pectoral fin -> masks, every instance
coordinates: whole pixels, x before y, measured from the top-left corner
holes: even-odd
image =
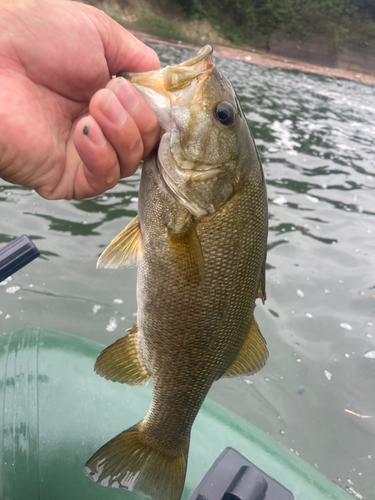
[[[231,367],[226,372],[222,377],[230,377],[240,375],[250,375],[255,373],[261,369],[265,364],[268,357],[268,350],[266,346],[266,342],[261,333],[254,317],[253,318],[250,325],[249,331],[246,337],[243,345],[238,354],[236,359]]]
[[[135,324],[128,329],[129,333],[102,351],[96,361],[94,368],[96,373],[107,379],[115,382],[126,383],[130,385],[136,385],[146,383],[149,379],[149,375],[140,358],[136,348],[136,337],[138,333],[137,325]]]
[[[127,266],[131,266],[136,264],[141,255],[141,231],[138,216],[136,216],[111,242],[101,255],[97,263],[97,268],[116,269],[122,268]]]
[[[202,249],[198,235],[192,219],[189,215],[180,225],[173,224],[167,225],[170,247],[171,256],[174,261],[179,274],[190,282],[198,284],[204,280],[204,261]]]

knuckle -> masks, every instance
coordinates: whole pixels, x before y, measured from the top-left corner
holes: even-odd
[[[150,136],[155,134],[155,136],[159,128],[159,123],[157,117],[155,113],[152,113],[148,120],[145,123],[142,131],[144,135],[146,135]]]
[[[143,142],[141,137],[140,134],[134,134],[132,135],[127,137],[127,150],[128,154],[140,156],[141,157],[143,153]]]

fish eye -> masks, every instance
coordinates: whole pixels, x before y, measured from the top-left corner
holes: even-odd
[[[232,124],[234,122],[236,114],[235,108],[229,102],[223,101],[218,104],[217,105],[214,110],[214,115],[217,121],[223,125],[227,126]]]

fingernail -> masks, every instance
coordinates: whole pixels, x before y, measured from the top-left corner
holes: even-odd
[[[88,116],[83,128],[83,134],[87,136],[95,146],[99,147],[104,147],[107,141],[100,128],[91,116]]]
[[[122,77],[117,77],[119,78],[114,79],[110,86],[110,88],[124,108],[130,113],[139,105],[141,98],[140,94],[137,91],[127,80]]]
[[[116,126],[121,126],[125,122],[126,118],[126,113],[122,105],[112,90],[108,89],[103,93],[102,99],[100,103],[100,107],[103,113],[110,122]]]

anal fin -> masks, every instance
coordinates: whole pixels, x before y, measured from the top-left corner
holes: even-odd
[[[101,352],[96,361],[94,368],[96,373],[109,380],[116,382],[125,383],[129,385],[135,385],[147,383],[150,377],[145,367],[143,366],[136,348],[136,337],[138,333],[137,326],[135,323],[128,331],[131,332],[119,339]]]
[[[235,361],[229,369],[225,373],[222,377],[230,377],[240,375],[250,375],[255,373],[261,369],[265,364],[268,357],[268,350],[266,346],[266,342],[260,331],[255,319],[253,316],[248,333]]]
[[[98,259],[97,268],[116,269],[122,268],[127,266],[131,266],[136,264],[141,255],[141,236],[140,223],[137,215],[111,242]]]

